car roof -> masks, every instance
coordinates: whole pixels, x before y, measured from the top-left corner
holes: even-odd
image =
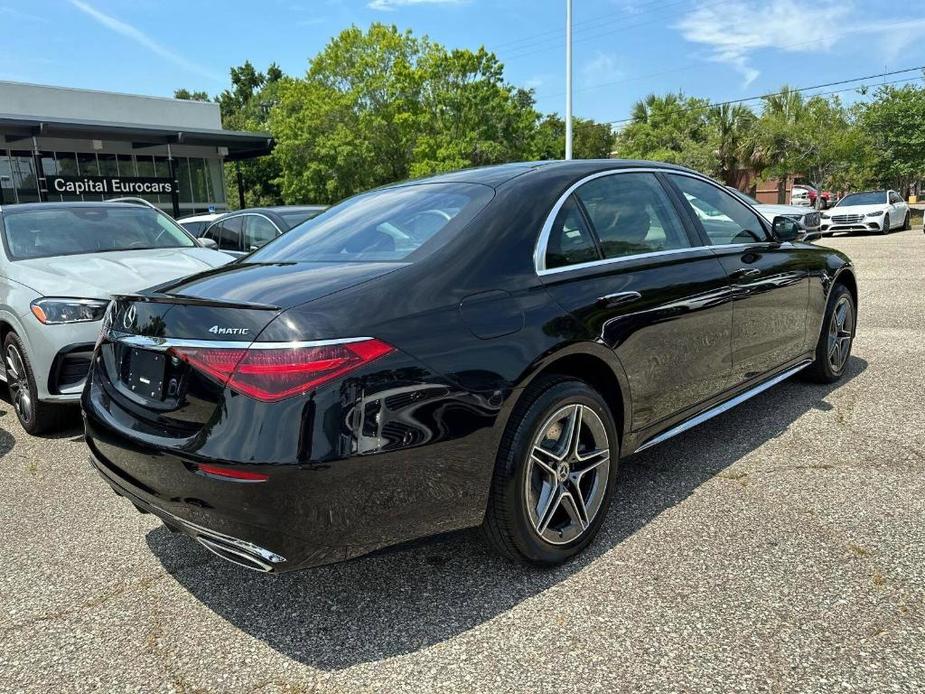
[[[77,209],[100,208],[109,209],[113,208],[134,209],[149,209],[134,203],[98,201],[100,202],[75,202],[40,202],[9,204],[0,206],[0,211],[38,210],[47,209]]]
[[[630,168],[649,168],[698,173],[689,168],[664,162],[618,159],[580,159],[578,160],[552,160],[510,163],[466,169],[393,184],[385,187],[426,183],[453,182],[479,183],[493,187],[497,187],[517,177],[531,172],[556,174],[556,175],[572,173],[577,176],[588,175],[602,171]]]

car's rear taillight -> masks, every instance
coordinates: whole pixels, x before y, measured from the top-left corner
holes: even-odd
[[[316,388],[393,351],[393,347],[377,339],[329,341],[322,344],[290,347],[264,347],[256,342],[248,349],[230,349],[203,347],[172,347],[171,353],[212,378],[242,394],[266,402],[275,402]]]

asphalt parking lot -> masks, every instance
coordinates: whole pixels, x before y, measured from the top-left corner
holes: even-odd
[[[490,554],[470,532],[344,564],[278,577],[261,576],[222,562],[186,538],[174,536],[115,496],[88,466],[76,416],[73,427],[56,438],[28,438],[6,399],[0,403],[0,691],[556,691],[570,687],[590,691],[922,691],[925,687],[925,237],[919,224],[910,232],[822,240],[850,254],[857,266],[861,293],[859,330],[847,378],[835,388],[791,380],[712,421],[621,464],[619,491],[603,529],[590,551],[572,564],[545,573],[512,565]]]

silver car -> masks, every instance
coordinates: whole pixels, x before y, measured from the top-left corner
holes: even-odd
[[[232,256],[205,247],[169,217],[153,207],[122,203],[103,202],[95,203],[37,203],[0,207],[0,234],[3,240],[0,255],[0,339],[4,351],[0,375],[7,382],[15,411],[26,432],[35,434],[54,428],[59,422],[63,403],[78,403],[100,325],[112,294],[130,293],[231,262]]]

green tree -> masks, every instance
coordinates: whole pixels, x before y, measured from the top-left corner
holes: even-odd
[[[757,118],[749,108],[741,104],[732,105],[722,104],[710,108],[707,114],[708,132],[708,140],[715,158],[711,173],[729,186],[737,186],[739,171],[751,168],[754,152],[753,146],[755,126]]]
[[[287,201],[332,202],[360,191],[412,176],[420,176],[440,171],[525,158],[531,151],[538,114],[534,111],[532,94],[503,82],[503,66],[488,51],[448,50],[426,38],[390,26],[374,23],[366,32],[354,26],[338,35],[312,60],[305,78],[282,80],[270,120],[271,131],[278,142],[275,155],[281,166],[280,185]]]
[[[860,124],[870,142],[873,155],[873,175],[880,184],[907,192],[911,183],[925,175],[925,87],[906,85],[901,87],[885,86],[878,88],[873,101],[866,105],[860,113]]]
[[[625,158],[661,161],[685,165],[700,171],[713,172],[716,168],[716,157],[710,143],[709,104],[707,100],[685,96],[681,93],[670,93],[663,96],[651,94],[634,105],[630,122],[616,135],[616,155]]]
[[[174,98],[181,100],[188,100],[206,102],[210,100],[208,94],[204,91],[191,91],[184,88],[174,90]]]
[[[615,136],[610,123],[598,123],[592,119],[576,118],[573,122],[573,156],[577,159],[598,159],[610,157],[615,145]],[[565,138],[565,121],[557,114],[549,114],[540,121],[535,131],[533,153],[531,158],[543,160],[564,158]]]
[[[278,99],[278,91],[285,78],[280,68],[273,62],[265,73],[259,71],[247,60],[242,66],[230,68],[231,86],[215,98],[221,109],[222,123],[224,129],[263,132],[269,131],[269,115]],[[256,159],[225,164],[225,179],[229,206],[237,208],[239,200],[238,171],[243,182],[245,205],[249,207],[282,204],[284,200],[278,182],[280,171],[279,162],[274,154]]]

